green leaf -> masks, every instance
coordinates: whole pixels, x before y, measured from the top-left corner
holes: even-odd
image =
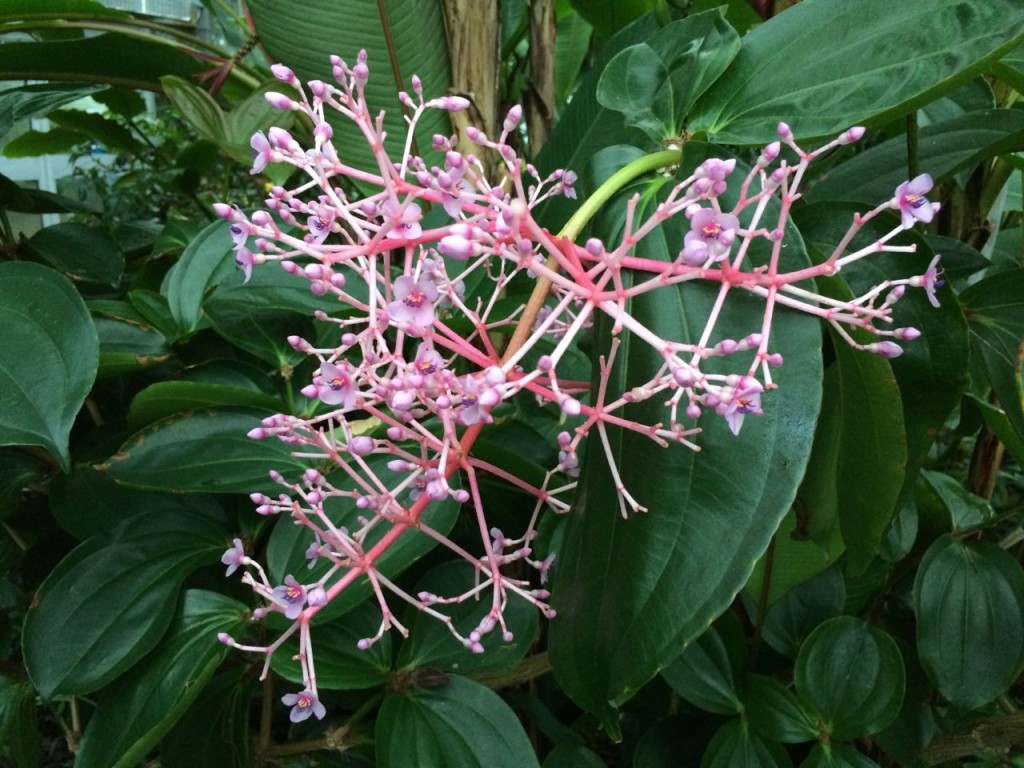
[[[975,167],[978,163],[996,156],[1024,149],[1024,111],[988,109],[966,114],[922,128],[919,135],[917,153],[918,166],[939,182],[958,172]],[[901,135],[870,147],[829,170],[829,174],[809,188],[806,199],[815,202],[831,199],[856,201],[871,205],[892,197],[897,186],[908,179],[907,137]]]
[[[773,679],[763,675],[751,674],[747,679],[744,701],[746,716],[750,726],[767,739],[784,743],[800,743],[817,739],[819,732],[812,715],[789,689]]]
[[[661,58],[647,43],[639,43],[620,52],[606,66],[597,87],[597,99],[602,106],[623,114],[626,125],[639,128],[656,142],[675,133],[673,93],[668,70]]]
[[[5,139],[17,123],[43,115],[60,107],[104,90],[107,85],[65,85],[54,83],[34,83],[29,85],[17,86],[0,91],[0,144],[4,143]],[[0,61],[10,44],[6,43],[0,50]],[[3,78],[17,80],[23,78]]]
[[[13,758],[18,768],[38,768],[41,764],[41,740],[37,725],[38,716],[35,691],[30,682],[23,680],[17,681],[0,675],[0,743]]]
[[[822,623],[806,640],[797,659],[794,675],[795,685],[799,698],[821,718],[821,727],[831,740],[845,740],[876,732],[886,727],[898,713],[904,696],[905,676],[902,657],[894,640],[884,631],[853,617],[841,616]]]
[[[420,768],[444,768],[485,765],[491,768],[540,768],[533,749],[516,715],[496,693],[468,679],[453,674],[437,687],[415,688],[405,693],[388,693],[380,710],[375,730],[377,764],[382,768],[404,768],[412,764]]]
[[[39,693],[47,699],[59,694],[83,695],[98,689],[126,671],[156,646],[172,619],[180,584],[197,567],[216,561],[225,548],[225,531],[207,516],[183,512],[170,516],[155,514],[125,520],[108,535],[94,537],[73,550],[48,576],[26,618],[23,634],[25,665]]]
[[[955,478],[942,472],[922,471],[918,495],[918,503],[921,508],[939,509],[941,514],[949,520],[951,529],[958,532],[981,526],[993,520],[994,513],[990,504],[984,499],[971,493]]]
[[[392,668],[392,638],[387,634],[365,651],[357,646],[360,639],[374,635],[380,625],[381,617],[379,607],[375,604],[366,603],[347,613],[344,619],[319,623],[311,629],[312,642],[316,653],[316,675],[318,688],[326,690],[354,690],[375,687],[386,683]],[[299,646],[297,635],[293,635],[271,659],[272,669],[287,680],[299,684],[303,683],[302,670],[298,660]]]
[[[776,389],[763,398],[764,416],[747,419],[739,436],[732,434],[724,419],[709,413],[700,419],[699,454],[681,446],[663,448],[635,432],[609,428],[609,445],[625,487],[649,511],[625,520],[618,509],[618,493],[599,440],[590,440],[566,531],[565,544],[555,567],[553,594],[559,619],[551,624],[550,651],[554,673],[563,689],[580,705],[599,716],[612,734],[617,728],[613,707],[625,701],[694,639],[734,600],[792,502],[808,456],[821,389],[820,334],[816,320],[782,311],[774,318],[773,345],[785,358]],[[661,338],[686,342],[701,334],[718,292],[714,287],[687,283],[678,290],[661,290],[633,299],[630,312]],[[648,379],[665,363],[659,352],[625,334],[610,376],[610,392],[623,392]],[[712,340],[743,337],[762,326],[763,306],[759,299],[734,290],[727,297]],[[675,258],[685,225],[672,220],[638,245],[638,254],[667,261]],[[654,424],[666,418],[661,396],[629,406],[626,418]],[[783,269],[798,268],[808,262],[798,234],[790,231]],[[701,160],[701,147],[689,143],[682,167],[689,169]],[[766,256],[755,246],[750,255],[759,264]],[[617,236],[610,221],[608,243]]]
[[[740,685],[746,668],[746,642],[743,631],[735,614],[728,611],[699,638],[688,646],[678,658],[662,671],[662,675],[677,693],[692,704],[708,712],[725,715],[739,714],[743,708]]]
[[[161,381],[146,387],[134,397],[129,408],[128,421],[133,427],[139,428],[170,415],[219,406],[238,406],[284,413],[288,409],[280,399],[246,388],[188,381]]]
[[[700,768],[786,768],[793,765],[785,749],[778,743],[763,739],[743,720],[733,719],[722,725],[715,734],[707,748],[700,763]]]
[[[879,765],[848,744],[818,744],[813,747],[805,760],[801,763],[800,768],[879,768]]]
[[[89,140],[97,142],[110,151],[141,154],[147,150],[147,146],[134,136],[130,129],[117,121],[98,114],[77,109],[67,109],[48,113],[47,120],[63,128],[77,131]]]
[[[176,616],[162,642],[138,665],[99,694],[95,711],[86,728],[77,757],[80,766],[111,766],[115,768],[130,768],[143,759],[190,706],[210,679],[227,650],[217,639],[220,632],[235,633],[247,623],[247,606],[217,593],[191,589],[183,594]]]
[[[45,80],[91,82],[160,92],[160,78],[171,74],[186,78],[193,76],[210,65],[192,57],[162,38],[128,36],[115,33],[107,33],[79,39],[50,42],[7,42],[0,47],[0,80]]]
[[[225,114],[218,104],[207,92],[188,81],[173,75],[169,75],[159,79],[165,94],[176,107],[184,118],[196,131],[199,135],[219,145],[225,143],[228,134]]]
[[[846,598],[846,587],[841,567],[835,565],[826,569],[809,580],[793,588],[768,609],[762,627],[762,637],[769,646],[788,658],[795,659],[802,644],[818,625],[824,621],[840,614],[843,610]]]
[[[1024,466],[1024,436],[1016,432],[1003,410],[972,395],[966,395],[970,402],[979,410],[987,426],[1000,440],[1019,465]]]
[[[445,95],[450,85],[447,46],[438,42],[447,39],[440,4],[410,0],[385,0],[381,3],[367,3],[362,0],[311,0],[303,5],[301,13],[272,0],[251,0],[247,5],[261,43],[271,60],[287,64],[303,82],[313,79],[332,81],[330,55],[339,55],[353,65],[359,51],[364,48],[369,54],[370,77],[364,92],[372,115],[386,109],[386,149],[392,158],[400,157],[405,140],[406,127],[397,95],[398,90],[410,91],[409,82],[413,73],[421,77],[425,99]],[[333,144],[349,164],[368,170],[378,167],[360,130],[349,120],[337,120],[334,124]],[[448,135],[451,131],[447,114],[439,110],[428,110],[418,124],[419,148],[429,159],[430,137],[437,133]],[[344,39],[339,41],[337,30],[345,30]],[[388,52],[393,48],[396,59],[393,63]],[[275,90],[288,92],[289,88],[282,86]],[[379,8],[386,14],[386,20],[381,18]]]
[[[473,653],[462,645],[441,621],[415,609],[410,609],[406,625],[410,631],[410,638],[402,644],[396,662],[398,670],[425,667],[465,674],[505,671],[521,661],[538,637],[538,610],[519,595],[511,594],[503,613],[507,627],[513,634],[512,641],[503,641],[501,625],[480,639],[486,650],[482,653]],[[472,591],[479,579],[479,572],[467,563],[461,562],[444,563],[431,569],[417,584],[414,595],[426,592],[445,597],[451,597]],[[486,589],[484,593],[450,606],[434,606],[434,610],[451,617],[455,628],[464,638],[476,629],[491,610],[490,593]]]
[[[163,768],[250,768],[249,749],[249,721],[250,699],[253,681],[247,667],[241,666],[214,676],[202,691],[191,708],[186,711],[160,743],[160,763]]]
[[[93,321],[99,338],[99,364],[98,377],[107,377],[140,371],[144,369],[156,367],[173,359],[172,352],[166,338],[149,324],[112,319],[108,317],[94,317]]]
[[[1020,354],[1020,345],[1024,335],[1024,268],[992,275],[966,289],[960,296],[970,328],[972,356],[976,355],[1009,421],[1020,436],[1024,437],[1024,395],[1019,388],[1023,363]]]
[[[163,491],[229,493],[261,491],[276,493],[280,487],[268,479],[268,472],[275,469],[283,474],[298,473],[309,467],[309,462],[294,458],[289,447],[272,436],[262,440],[252,440],[246,436],[269,413],[240,409],[221,408],[169,417],[147,427],[128,440],[114,456],[96,468],[108,472],[115,480],[129,485]]]
[[[4,330],[4,343],[0,349],[0,445],[24,444],[42,446],[54,456],[66,472],[70,464],[68,442],[72,425],[95,379],[98,362],[98,344],[95,329],[85,305],[70,281],[51,269],[29,262],[0,263],[0,325]]]
[[[698,102],[691,117],[690,131],[706,131],[716,142],[757,145],[775,140],[777,122],[786,121],[798,137],[826,136],[863,122],[882,124],[906,114],[977,75],[1011,48],[1024,30],[1024,9],[1014,0],[992,0],[981,5],[971,0],[906,0],[894,6],[889,0],[860,0],[856,4],[835,0],[797,4],[749,32],[733,65]],[[822,30],[829,30],[829,45],[822,45]]]
[[[914,609],[917,622],[917,645],[921,663],[940,693],[954,705],[967,709],[976,709],[1005,691],[1018,675],[1024,662],[1024,573],[1015,559],[999,547],[983,541],[960,542],[946,534],[935,541],[923,557],[914,583]]]
[[[45,131],[29,130],[19,135],[3,146],[3,155],[8,158],[16,159],[33,158],[53,154],[65,154],[70,152],[77,146],[87,140],[87,136],[75,130],[57,127]]]
[[[232,244],[229,225],[225,222],[217,220],[204,228],[189,244],[180,258],[166,275],[160,292],[167,297],[171,314],[181,330],[186,333],[196,330],[200,324],[202,304],[206,293],[219,279],[236,268],[230,253]]]
[[[622,28],[648,13],[655,5],[654,0],[572,0],[572,5],[587,21],[601,37],[607,39],[619,32]]]
[[[551,751],[545,759],[542,768],[606,768],[606,765],[596,753],[586,747],[580,746],[560,745]]]
[[[38,256],[71,279],[105,284],[115,287],[119,284],[124,266],[124,258],[117,244],[105,231],[72,222],[67,222],[45,227],[28,239],[27,245]]]

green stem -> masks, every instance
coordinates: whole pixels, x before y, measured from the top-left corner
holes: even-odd
[[[584,227],[608,201],[630,182],[647,173],[676,164],[680,161],[681,150],[665,150],[646,155],[631,162],[613,174],[585,201],[559,232],[560,237],[575,240]]]

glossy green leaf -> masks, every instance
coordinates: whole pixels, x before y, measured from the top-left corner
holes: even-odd
[[[386,0],[379,4],[353,0],[312,0],[304,5],[301,14],[272,0],[251,0],[247,6],[263,47],[272,61],[286,63],[304,83],[312,78],[332,82],[330,56],[337,55],[353,65],[359,50],[365,49],[369,56],[370,77],[365,90],[372,115],[386,109],[386,148],[392,157],[400,157],[406,134],[403,112],[397,98],[398,90],[410,90],[410,79],[414,73],[421,78],[425,99],[447,94],[450,83],[447,46],[435,43],[446,39],[441,6],[436,3],[423,3],[416,0]],[[334,143],[340,156],[356,167],[374,169],[378,168],[360,131],[349,121],[339,120],[334,125]],[[437,133],[449,135],[450,127],[447,114],[439,110],[429,110],[418,123],[419,151],[429,154],[431,136]],[[391,62],[385,28],[389,31],[397,61]],[[286,92],[291,89],[282,85],[274,90]],[[380,14],[386,13],[386,25]],[[337,30],[345,30],[340,38]]]
[[[213,329],[228,342],[279,368],[284,365],[295,366],[307,356],[290,346],[287,340],[290,335],[308,339],[314,338],[314,325],[308,315],[291,311],[260,308],[247,300],[236,302],[223,301],[207,305],[205,312]],[[333,326],[332,339],[337,337],[337,326]]]
[[[163,768],[250,768],[249,743],[249,711],[253,682],[246,667],[240,666],[214,676],[201,692],[194,703],[174,725],[160,743],[160,763]]]
[[[922,559],[914,584],[914,609],[917,622],[917,645],[921,663],[941,694],[952,703],[966,709],[978,708],[1005,691],[1018,675],[1024,662],[1024,575],[1018,562],[1001,548],[983,541],[960,542],[947,535],[936,540]]]
[[[843,610],[846,598],[846,588],[841,566],[835,565],[824,570],[809,580],[791,589],[768,609],[762,627],[762,637],[769,646],[786,657],[795,659],[802,644],[815,628],[824,621],[840,614]]]
[[[66,471],[70,463],[68,441],[75,418],[93,383],[98,366],[98,346],[95,327],[82,300],[70,281],[51,269],[29,262],[0,263],[0,325],[4,330],[4,343],[0,349],[0,445],[24,444],[42,446],[52,454]]]
[[[559,617],[551,626],[550,649],[553,668],[560,685],[580,705],[599,716],[611,733],[617,728],[614,708],[678,655],[686,643],[696,638],[734,600],[792,502],[808,456],[821,390],[820,332],[814,319],[782,311],[776,315],[773,342],[787,361],[779,370],[778,388],[763,398],[764,415],[746,420],[740,435],[733,435],[723,419],[708,413],[700,421],[699,454],[680,446],[662,448],[637,433],[609,429],[609,442],[624,486],[649,512],[622,519],[616,489],[599,439],[590,442],[555,572],[553,594]],[[631,311],[635,318],[663,338],[683,342],[701,333],[715,300],[715,288],[688,283],[678,291],[660,290],[632,300]],[[622,392],[646,380],[664,363],[659,353],[625,334],[610,376],[610,392]],[[761,326],[763,305],[753,297],[735,292],[729,294],[712,338],[741,338]],[[675,258],[683,231],[657,231],[638,245],[639,254],[664,260]],[[649,424],[664,420],[663,399],[655,396],[626,409],[627,416]],[[807,262],[798,234],[791,231],[784,269]],[[699,161],[701,148],[690,144],[682,167],[689,168]],[[755,247],[750,255],[756,262],[766,256]]]
[[[161,292],[167,298],[171,313],[181,330],[186,333],[195,330],[200,324],[202,304],[206,291],[222,276],[237,268],[230,253],[232,244],[229,228],[226,222],[216,221],[205,227],[199,235],[193,238],[178,261],[166,275]]]
[[[178,492],[246,493],[254,491],[276,492],[280,487],[268,479],[269,471],[276,470],[286,475],[300,472],[309,466],[308,462],[292,457],[291,448],[272,437],[261,440],[252,440],[246,436],[270,412],[223,408],[168,417],[142,430],[127,441],[115,455],[97,468],[106,471],[118,482],[156,490]]]
[[[1019,384],[1023,364],[1020,355],[1020,345],[1024,335],[1024,268],[993,275],[971,286],[961,294],[960,299],[963,304],[970,328],[972,356],[976,354],[1007,418],[1020,436],[1024,437],[1024,397]]]
[[[904,696],[905,676],[902,658],[895,641],[884,631],[851,616],[840,616],[822,623],[806,640],[797,659],[794,675],[795,688],[802,702],[817,713],[822,731],[832,739],[844,740],[875,732],[886,727],[898,713]]]
[[[127,518],[146,513],[161,514],[170,516],[182,511],[197,511],[204,508],[196,496],[172,496],[137,490],[116,483],[109,474],[84,465],[77,465],[70,473],[53,478],[49,490],[49,508],[54,517],[64,530],[82,541],[99,533],[107,533]]]
[[[968,394],[968,398],[981,413],[986,425],[1000,440],[1019,465],[1024,466],[1024,437],[1015,430],[1003,410]]]
[[[743,631],[735,614],[728,611],[696,641],[689,644],[680,656],[662,671],[662,675],[677,693],[692,704],[708,712],[725,715],[739,714],[743,708],[741,692],[741,684],[746,668],[746,642]]]
[[[793,765],[782,744],[764,739],[751,729],[744,720],[734,719],[727,722],[720,727],[706,749],[700,764],[700,768],[786,768]]]
[[[46,227],[27,240],[28,247],[51,266],[60,271],[73,280],[101,283],[116,287],[119,283],[124,266],[124,258],[116,243],[105,231],[72,222],[65,222]]]
[[[646,43],[639,43],[619,52],[606,66],[597,87],[597,99],[602,106],[622,114],[627,125],[643,130],[654,142],[675,134],[673,93],[668,70],[658,53]]]
[[[494,768],[540,768],[534,751],[516,715],[496,693],[464,677],[452,675],[435,687],[414,688],[406,693],[388,693],[380,710],[375,730],[377,764],[382,768],[404,768],[412,763],[419,768],[443,768],[484,765]]]
[[[186,576],[201,565],[216,562],[225,548],[225,530],[207,516],[183,512],[170,516],[155,514],[126,520],[107,535],[94,537],[73,550],[50,574],[39,590],[37,600],[26,617],[23,635],[25,663],[34,684],[44,698],[62,694],[83,694],[96,690],[126,671],[155,647],[171,622],[180,585]]]
[[[306,553],[313,538],[309,528],[293,524],[289,519],[279,519],[268,542],[266,564],[272,582],[282,583],[287,575],[292,574],[306,582],[321,578],[331,565],[323,558],[310,570]],[[376,568],[388,578],[392,579],[438,545],[436,539],[414,528],[405,531],[376,561]],[[325,621],[351,610],[369,597],[372,591],[367,579],[361,576],[317,614],[318,621]],[[459,504],[450,497],[444,501],[429,503],[420,517],[421,522],[442,535],[449,535],[459,515]],[[353,498],[334,497],[325,503],[325,510],[336,527],[355,531],[360,528],[359,517],[363,515]],[[371,469],[382,478],[392,473],[386,467],[388,455],[376,455],[367,460]],[[363,541],[363,550],[368,550],[386,534],[388,528],[378,524]],[[339,489],[351,488],[355,483],[340,471],[327,477]],[[452,488],[460,487],[457,475],[448,480]],[[403,504],[408,504],[408,499],[401,499]]]
[[[879,768],[878,764],[848,744],[819,744],[814,746],[805,760],[801,763],[800,768]]]
[[[135,37],[113,33],[106,33],[74,40],[39,42],[7,42],[0,47],[0,80],[49,80],[105,83],[109,85],[155,91],[161,91],[160,78],[172,74],[188,79],[210,65],[191,57],[183,51],[156,38]]]
[[[789,123],[797,137],[826,136],[867,121],[880,124],[901,116],[975,76],[1013,46],[1024,29],[1024,9],[1014,0],[992,0],[981,5],[971,0],[906,0],[894,6],[889,0],[860,0],[856,3],[828,0],[795,5],[749,32],[733,65],[696,104],[689,129],[706,132],[717,142],[743,144],[767,143],[776,138],[776,125],[780,120]],[[829,30],[829,45],[822,46],[822,30]]]
[[[744,698],[745,713],[750,726],[762,736],[773,741],[785,743],[799,743],[814,740],[819,736],[819,731],[812,715],[790,690],[772,678],[762,675],[751,674],[746,681],[746,694]]]
[[[227,127],[224,112],[213,98],[206,91],[190,82],[174,75],[169,75],[159,79],[165,94],[176,107],[181,114],[200,136],[218,144],[224,143],[227,136]]]
[[[485,649],[483,653],[473,653],[463,646],[440,620],[411,608],[406,625],[410,630],[410,638],[402,644],[395,666],[400,669],[425,667],[464,674],[475,674],[508,670],[522,659],[536,640],[539,621],[536,607],[511,592],[504,614],[507,629],[514,635],[511,641],[503,641],[501,626],[497,626],[491,633],[483,636],[481,643]],[[468,563],[448,562],[434,567],[417,583],[414,595],[426,592],[445,597],[451,597],[472,591],[479,579],[479,574]],[[491,608],[490,591],[485,589],[480,595],[451,606],[439,605],[432,609],[451,617],[456,630],[465,638],[478,627]]]
[[[959,532],[978,527],[993,520],[994,514],[992,507],[986,500],[969,492],[957,479],[945,473],[933,471],[923,471],[917,497],[919,506],[923,508],[927,506],[937,510],[949,521],[951,531]]]
[[[3,89],[0,93],[0,143],[4,143],[7,136],[18,122],[40,116],[67,104],[103,90],[108,86],[98,84],[84,85],[64,85],[56,83],[35,83]],[[0,60],[4,52],[0,51]]]
[[[162,381],[151,385],[140,392],[132,400],[128,415],[129,424],[138,428],[170,415],[219,406],[235,406],[280,412],[286,412],[286,405],[278,398],[247,388],[189,381]]]
[[[138,764],[170,729],[202,691],[228,650],[216,639],[220,632],[235,633],[247,623],[248,608],[241,603],[216,593],[190,589],[183,594],[178,611],[163,640],[141,663],[101,692],[97,698],[95,711],[85,731],[76,762],[83,768],[130,768]]]
[[[354,690],[378,686],[386,683],[392,667],[392,634],[386,634],[369,649],[361,650],[357,645],[360,639],[374,636],[382,618],[377,604],[366,603],[347,613],[344,619],[320,623],[311,629],[312,642],[316,653],[316,674],[318,688],[326,690]],[[297,635],[293,635],[271,659],[272,669],[289,681],[300,685],[303,681],[302,670],[298,660],[299,646]]]
[[[173,360],[173,354],[166,338],[150,325],[143,323],[124,321],[107,317],[94,317],[93,321],[99,338],[99,365],[98,374],[100,378],[134,372],[159,366]]]
[[[918,167],[938,182],[962,170],[972,168],[982,161],[999,155],[1024,149],[1024,111],[989,109],[970,113],[922,128],[919,137],[917,155]],[[897,136],[858,153],[829,171],[828,175],[808,190],[807,199],[812,202],[834,199],[856,201],[874,205],[892,196],[897,186],[908,179],[907,136]]]

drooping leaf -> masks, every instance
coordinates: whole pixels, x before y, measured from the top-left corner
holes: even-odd
[[[746,667],[746,641],[735,613],[727,612],[696,641],[689,644],[680,656],[661,672],[663,676],[680,696],[701,709],[717,714],[730,715],[738,714],[743,710],[741,686]]]
[[[289,447],[272,437],[261,440],[252,440],[246,436],[271,412],[228,408],[220,408],[168,417],[147,427],[128,440],[114,456],[96,468],[108,472],[115,480],[129,485],[161,491],[231,493],[259,491],[276,492],[279,487],[268,479],[268,472],[275,469],[283,474],[299,473],[309,466],[308,462],[293,457]]]
[[[889,0],[861,0],[856,3],[830,0],[823,2],[799,3],[749,32],[733,65],[697,103],[689,127],[707,132],[713,140],[725,143],[756,144],[772,142],[778,121],[788,122],[798,137],[817,137],[836,134],[852,125],[867,122],[880,124],[901,116],[975,76],[1012,47],[1024,30],[1024,9],[1014,0],[994,0],[981,5],[970,0],[906,0],[894,6]],[[822,29],[829,29],[829,45],[821,45]]]
[[[43,115],[64,105],[104,90],[107,86],[101,84],[85,85],[70,85],[54,83],[34,83],[26,85],[17,86],[0,91],[0,144],[2,144],[17,122]]]
[[[820,717],[821,726],[831,739],[846,740],[883,729],[891,722],[898,712],[904,696],[905,676],[902,657],[894,640],[883,630],[850,616],[840,616],[822,623],[806,640],[797,659],[794,675],[798,697]]]
[[[124,257],[115,241],[104,231],[73,222],[65,222],[45,227],[28,239],[27,244],[29,248],[50,265],[72,279],[106,284],[115,287],[119,284],[124,266]]]
[[[104,690],[97,698],[95,712],[85,731],[76,760],[83,766],[110,766],[114,768],[128,768],[137,764],[161,739],[201,693],[227,651],[218,640],[218,632],[233,634],[246,624],[248,610],[245,605],[219,594],[200,590],[188,590],[183,595],[176,615],[162,641],[146,659]]]
[[[0,325],[4,330],[4,343],[0,349],[0,445],[22,444],[42,446],[56,458],[62,468],[68,470],[70,463],[68,441],[74,420],[93,383],[98,365],[98,345],[96,331],[85,305],[70,281],[51,269],[29,262],[0,263]]]
[[[406,693],[388,693],[380,710],[375,730],[377,761],[380,768],[402,768],[413,763],[419,768],[445,768],[462,765],[486,765],[492,768],[540,768],[534,751],[516,715],[496,693],[464,677],[452,675],[435,687],[414,688]]]
[[[160,79],[165,94],[178,109],[182,115],[200,136],[218,144],[224,143],[227,136],[226,118],[223,111],[217,103],[206,91],[179,77],[169,75]]]
[[[977,708],[1004,692],[1019,673],[1024,660],[1024,573],[1016,559],[997,546],[983,541],[961,542],[946,534],[933,543],[922,560],[914,584],[914,609],[917,622],[917,645],[921,663],[940,693],[951,702],[966,709]]]
[[[173,616],[179,589],[184,578],[198,566],[217,561],[224,548],[225,530],[208,516],[181,512],[171,516],[156,514],[125,520],[108,535],[95,536],[75,549],[52,571],[39,590],[36,604],[28,611],[23,632],[25,663],[34,684],[44,699],[61,694],[82,694],[94,691],[120,675],[149,652],[164,634]]]
[[[763,399],[765,415],[747,419],[739,436],[732,434],[724,419],[711,413],[700,419],[699,454],[681,446],[661,448],[636,431],[609,429],[609,445],[624,487],[649,511],[623,520],[619,507],[620,496],[599,439],[590,442],[554,576],[553,596],[560,618],[551,626],[550,651],[556,679],[577,703],[600,717],[613,734],[617,727],[614,710],[703,631],[733,600],[791,504],[807,458],[821,391],[820,333],[814,319],[780,311],[775,317],[773,345],[787,361],[778,371],[778,388]],[[662,338],[683,342],[699,338],[718,294],[714,287],[687,283],[679,290],[659,290],[634,299],[629,308],[634,318]],[[659,351],[625,334],[608,380],[611,392],[626,392],[648,380],[665,362]],[[761,326],[764,305],[753,296],[730,292],[709,344],[723,338],[742,338]],[[666,261],[674,259],[683,237],[682,225],[673,220],[638,244],[638,254]],[[626,416],[646,424],[664,420],[663,398],[656,396],[626,408]],[[807,263],[799,235],[790,231],[784,269]],[[689,143],[681,167],[691,168],[703,158],[700,147]],[[615,242],[614,221],[611,232],[601,232],[606,242]],[[596,320],[598,337],[603,329],[603,317]],[[755,262],[766,257],[753,248]]]

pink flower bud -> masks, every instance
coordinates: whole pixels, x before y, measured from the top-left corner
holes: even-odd
[[[297,106],[293,100],[283,94],[276,92],[267,92],[264,97],[268,104],[278,109],[285,110],[292,110]]]

